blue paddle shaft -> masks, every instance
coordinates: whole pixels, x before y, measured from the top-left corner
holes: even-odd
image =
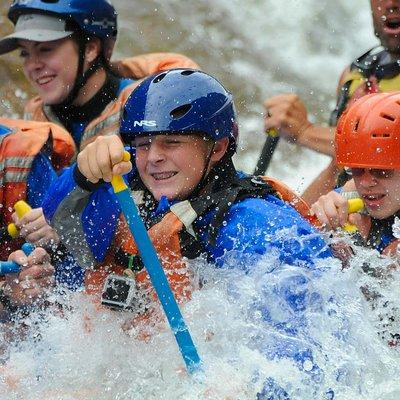
[[[128,188],[115,193],[134,239],[156,292],[161,303],[175,337],[188,370],[191,373],[198,370],[201,362],[195,346],[169,284],[156,252],[136,206],[131,197]]]
[[[21,266],[15,262],[11,261],[0,261],[0,275],[3,275],[15,273],[19,273],[21,270]],[[27,256],[28,255],[34,250],[34,247],[29,243],[24,243],[21,248]]]

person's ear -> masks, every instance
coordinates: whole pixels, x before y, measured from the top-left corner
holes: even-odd
[[[211,161],[217,162],[220,161],[226,152],[228,148],[229,144],[229,138],[224,138],[215,142],[211,156]]]
[[[89,40],[90,41],[86,44],[85,51],[85,61],[89,64],[90,64],[100,55],[101,47],[101,42],[99,38],[93,38]]]

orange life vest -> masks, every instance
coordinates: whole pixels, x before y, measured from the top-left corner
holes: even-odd
[[[265,176],[263,179],[274,188],[280,198],[284,201],[289,204],[304,218],[311,223],[314,227],[320,227],[321,225],[317,217],[311,213],[311,210],[309,205],[302,197],[298,195],[289,187],[280,181],[274,178]]]
[[[124,78],[129,78],[138,80],[157,72],[178,67],[199,68],[197,64],[190,59],[182,55],[173,53],[151,53],[116,61],[111,63],[111,69]],[[133,89],[140,83],[137,81],[126,87],[122,90],[117,99],[109,103],[101,115],[90,122],[83,132],[79,150],[83,149],[86,145],[92,141],[98,136],[118,134],[119,128],[120,111]],[[50,107],[44,105],[40,97],[35,97],[26,105],[24,118],[37,121],[51,121],[59,124],[58,118],[52,112]]]
[[[10,128],[11,131],[0,136],[0,177],[1,181],[0,190],[0,194],[2,225],[3,228],[10,222],[14,204],[19,200],[26,200],[27,186],[27,182],[33,161],[42,149],[48,144],[51,149],[51,157],[53,165],[57,171],[69,165],[75,152],[75,145],[69,133],[62,128],[52,123],[47,122],[46,123],[0,118],[0,124]],[[19,243],[7,241],[0,244],[0,259],[6,259],[11,251],[19,247]]]

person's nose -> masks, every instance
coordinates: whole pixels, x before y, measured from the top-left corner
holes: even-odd
[[[387,10],[398,10],[400,7],[400,0],[384,0],[382,3],[382,7],[383,5],[386,9]]]
[[[378,182],[377,178],[374,177],[368,169],[364,169],[364,170],[361,176],[359,178],[358,176],[359,182],[359,184],[365,188],[370,188],[376,186]]]
[[[163,150],[163,146],[158,143],[155,141],[151,143],[148,154],[148,161],[152,163],[157,163],[161,162],[165,160],[165,153]]]
[[[25,59],[24,63],[24,67],[27,72],[30,73],[37,71],[43,68],[44,64],[40,57],[36,54],[33,54],[31,55]]]

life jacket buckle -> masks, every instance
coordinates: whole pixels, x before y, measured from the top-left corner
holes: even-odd
[[[258,186],[264,187],[268,185],[268,183],[260,176],[253,176],[250,181],[255,185]]]

